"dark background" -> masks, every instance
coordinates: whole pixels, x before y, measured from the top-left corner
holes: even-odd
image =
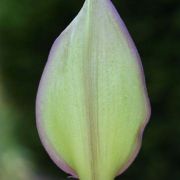
[[[66,179],[67,175],[59,170],[48,157],[41,144],[37,132],[35,122],[35,114],[34,110],[36,93],[38,85],[49,51],[54,40],[74,18],[82,6],[84,0],[0,0],[0,180],[47,180]],[[179,104],[180,96],[180,15],[180,0],[113,0],[136,44],[142,59],[146,77],[148,92],[150,97],[152,108],[152,113],[151,120],[146,129],[144,136],[142,149],[136,160],[126,172],[116,179],[127,180],[180,180],[180,108]]]

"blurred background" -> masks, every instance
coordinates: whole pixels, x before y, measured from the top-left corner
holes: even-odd
[[[75,17],[82,6],[84,0],[0,0],[0,180],[54,180],[67,179],[67,175],[58,169],[50,159],[46,153],[40,142],[36,127],[35,118],[35,101],[38,84],[52,44],[55,39]],[[146,76],[147,86],[152,106],[152,113],[151,120],[145,131],[142,148],[136,160],[126,172],[116,179],[125,180],[167,180],[171,179],[176,180],[180,180],[180,72],[180,0],[113,0],[136,44],[141,56]]]

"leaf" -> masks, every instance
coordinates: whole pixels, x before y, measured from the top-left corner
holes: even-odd
[[[66,172],[82,180],[111,180],[116,176],[122,173],[132,162],[136,156],[140,148],[143,130],[149,118],[150,112],[149,102],[147,96],[143,71],[139,56],[126,28],[114,7],[109,0],[86,0],[81,10],[77,16],[73,21],[57,39],[52,47],[39,87],[37,98],[37,123],[38,129],[42,142],[50,156],[58,166]]]

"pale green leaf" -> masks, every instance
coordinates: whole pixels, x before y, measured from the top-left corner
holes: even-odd
[[[37,122],[40,135],[43,143],[51,157],[60,168],[69,173],[83,180],[111,180],[117,175],[124,171],[134,159],[140,147],[142,133],[149,116],[149,104],[146,91],[143,72],[140,60],[135,47],[122,21],[113,6],[109,0],[86,0],[82,9],[74,20],[58,38],[55,42],[53,46],[40,83],[37,99]]]

